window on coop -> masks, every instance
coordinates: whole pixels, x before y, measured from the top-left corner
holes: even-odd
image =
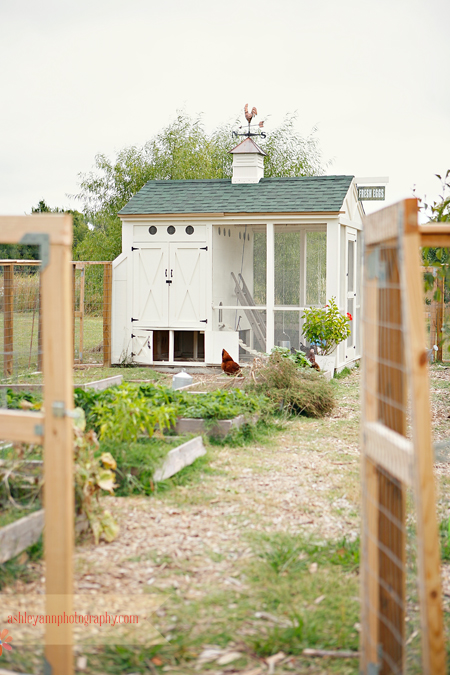
[[[306,237],[306,306],[315,305],[322,305],[326,304],[326,232],[307,232]]]
[[[305,340],[302,336],[302,332],[303,322],[301,318],[302,314],[302,310],[294,311],[289,310],[287,311],[275,311],[274,330],[275,328],[274,341],[275,345],[281,347],[299,350],[301,344],[305,344]]]
[[[302,280],[302,273],[303,269],[302,260],[302,253],[304,246],[304,232],[299,230],[293,231],[285,226],[276,226],[274,234],[274,247],[275,291],[274,306],[302,306],[303,304],[301,297],[303,295]]]
[[[265,313],[266,291],[266,234],[265,227],[257,228],[242,226],[233,226],[224,230],[223,226],[213,227],[213,330],[238,331],[240,338],[247,347],[265,352],[266,343],[266,318]]]

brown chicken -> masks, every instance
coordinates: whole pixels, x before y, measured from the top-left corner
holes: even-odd
[[[318,364],[316,363],[315,358],[315,354],[314,349],[311,349],[309,355],[308,354],[308,359],[312,365],[310,366],[318,371],[320,371],[320,368]]]
[[[229,375],[237,374],[240,370],[239,364],[235,362],[224,348],[222,351],[222,362],[221,367],[223,371]]]

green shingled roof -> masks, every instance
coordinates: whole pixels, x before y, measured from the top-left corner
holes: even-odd
[[[263,178],[258,184],[232,184],[230,179],[194,180],[150,180],[128,203],[118,214],[122,216],[152,214],[215,213],[335,212],[340,210],[354,176],[339,175],[341,176],[324,176],[281,178]]]

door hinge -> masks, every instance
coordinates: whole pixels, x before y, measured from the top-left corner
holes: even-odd
[[[137,247],[133,247],[132,245],[131,250],[131,251],[138,250],[140,249]]]
[[[166,284],[172,284],[172,280],[168,279],[166,280]]]
[[[131,318],[131,322],[135,322],[140,320],[139,319]]]
[[[200,247],[200,249],[198,250],[203,250],[208,251],[208,246],[204,247]]]
[[[135,338],[136,336],[133,334],[131,334],[131,338]]]
[[[136,354],[132,352],[131,351],[130,355],[132,359]]]
[[[199,320],[201,321],[199,322],[206,323],[209,321],[207,319],[203,320]]]

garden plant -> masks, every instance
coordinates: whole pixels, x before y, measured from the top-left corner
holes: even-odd
[[[350,323],[353,319],[350,313],[343,314],[339,311],[334,297],[332,297],[324,308],[312,307],[304,310],[302,317],[304,319],[303,334],[311,345],[319,347],[323,355],[331,354],[342,341],[348,338],[351,333]]]

